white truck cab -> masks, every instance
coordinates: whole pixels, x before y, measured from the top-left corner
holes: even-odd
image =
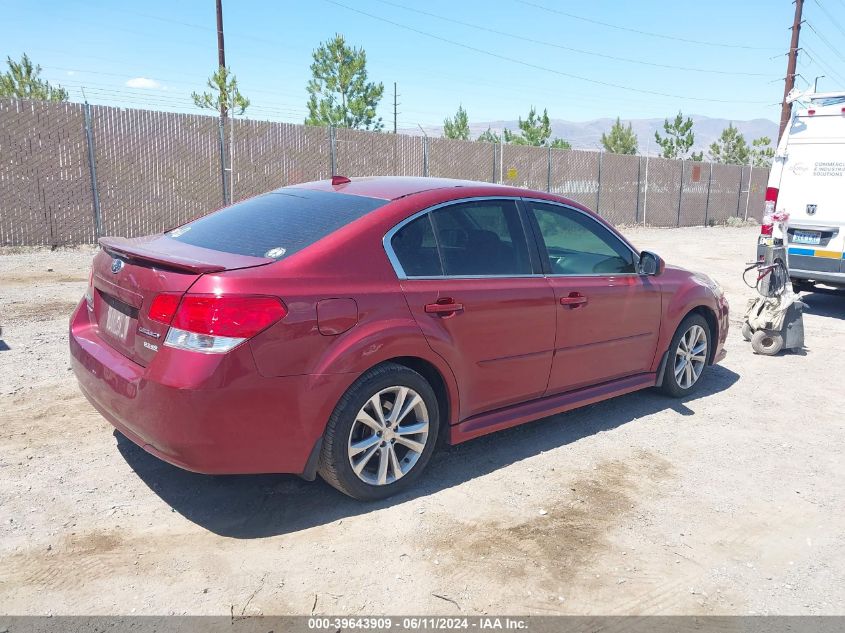
[[[795,95],[792,118],[779,143],[770,174],[765,199],[764,217],[758,244],[758,258],[766,246],[784,246],[787,254],[790,277],[797,289],[808,288],[817,283],[845,289],[845,91],[825,93],[808,93]]]

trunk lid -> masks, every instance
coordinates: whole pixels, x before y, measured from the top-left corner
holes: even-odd
[[[207,249],[179,242],[163,235],[135,239],[115,238],[101,238],[99,242],[102,249],[94,258],[92,274],[93,294],[93,310],[88,314],[103,340],[128,358],[144,366],[150,362],[164,341],[169,326],[150,319],[147,315],[151,304],[156,295],[163,292],[185,293],[202,274],[272,264],[273,259],[234,254]]]

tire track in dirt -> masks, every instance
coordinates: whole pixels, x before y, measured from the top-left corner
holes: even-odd
[[[485,522],[447,524],[426,546],[441,553],[438,558],[450,568],[450,575],[479,574],[500,579],[502,584],[543,575],[552,585],[569,584],[575,576],[586,574],[597,557],[611,545],[607,535],[634,506],[634,501],[650,483],[671,477],[672,467],[667,460],[643,450],[629,460],[613,460],[602,462],[592,471],[573,480],[569,485],[573,497],[550,502],[545,512],[520,523],[508,524],[494,518]]]

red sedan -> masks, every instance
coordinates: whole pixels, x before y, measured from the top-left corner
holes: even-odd
[[[232,205],[160,235],[134,239],[102,238],[88,289],[70,321],[72,365],[84,395],[121,433],[154,455],[180,467],[202,473],[296,473],[313,480],[317,473],[339,490],[359,499],[380,499],[406,488],[422,473],[439,440],[455,443],[632,391],[657,386],[672,396],[686,396],[697,387],[707,366],[723,359],[729,308],[720,287],[705,275],[666,266],[656,254],[637,250],[611,226],[579,204],[553,194],[482,183],[423,178],[336,178],[284,188]]]

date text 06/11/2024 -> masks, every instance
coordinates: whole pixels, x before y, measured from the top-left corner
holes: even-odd
[[[377,631],[406,630],[523,630],[528,629],[526,620],[517,618],[503,617],[406,617],[396,621],[388,617],[314,617],[308,619],[308,630],[373,630]]]

